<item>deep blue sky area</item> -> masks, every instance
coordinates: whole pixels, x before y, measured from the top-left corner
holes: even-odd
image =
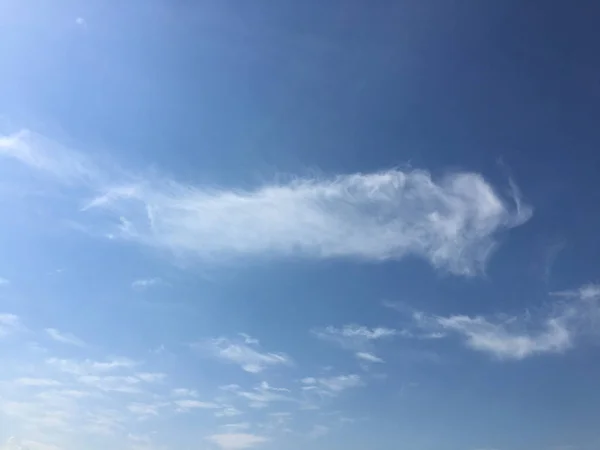
[[[600,227],[598,173],[600,166],[600,2],[433,0],[385,1],[0,0],[0,450],[297,450],[597,450],[600,446],[599,419]]]

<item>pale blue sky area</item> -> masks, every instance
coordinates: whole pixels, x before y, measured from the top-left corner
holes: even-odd
[[[600,319],[598,179],[600,132],[600,9],[596,2],[437,0],[383,1],[1,0],[0,9],[0,450],[398,450],[596,450],[600,448],[599,331]]]

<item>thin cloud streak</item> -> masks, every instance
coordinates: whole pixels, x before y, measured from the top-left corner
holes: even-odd
[[[376,355],[373,350],[377,341],[390,339],[398,335],[403,335],[403,331],[383,327],[369,328],[364,326],[353,324],[338,328],[331,326],[321,329],[315,329],[310,332],[318,338],[338,345],[344,349],[353,351],[356,357],[364,363],[384,363],[384,360]]]
[[[148,278],[144,279],[138,279],[133,281],[131,285],[131,287],[135,290],[143,290],[158,286],[163,284],[163,283],[162,279],[158,278]]]
[[[500,359],[512,359],[519,360],[535,354],[548,353],[561,353],[572,346],[572,337],[570,332],[561,318],[551,318],[544,320],[540,331],[519,331],[522,319],[517,317],[512,317],[507,320],[497,321],[489,320],[483,317],[452,316],[437,318],[438,323],[445,329],[457,332],[463,336],[468,346],[476,350],[489,353]],[[519,324],[519,328],[515,328],[515,324]]]
[[[103,361],[95,361],[87,359],[83,361],[55,358],[48,358],[46,361],[47,364],[54,367],[59,371],[75,375],[103,374],[103,373],[130,369],[139,365],[140,363],[127,358],[119,358]]]
[[[89,159],[77,152],[72,151],[64,146],[42,135],[25,129],[7,136],[0,136],[0,156],[13,159],[42,173],[54,178],[62,183],[67,185],[78,184],[96,185],[104,181],[101,173]]]
[[[294,401],[296,400],[289,396],[290,392],[287,388],[279,388],[271,386],[266,382],[263,382],[250,391],[245,391],[236,385],[222,386],[221,389],[225,391],[230,392],[248,401],[251,408],[261,409],[267,407],[269,403],[278,402]]]
[[[219,409],[223,406],[213,402],[205,402],[192,399],[184,399],[182,400],[177,400],[173,402],[177,407],[179,412],[186,412],[195,409]]]
[[[531,210],[521,199],[518,189],[513,185],[513,206],[508,205],[479,174],[466,172],[454,173],[437,180],[424,170],[389,170],[365,174],[361,173],[319,178],[300,178],[284,183],[267,185],[251,190],[218,189],[126,175],[121,170],[103,171],[86,158],[34,133],[24,131],[0,138],[0,154],[54,177],[63,183],[77,183],[87,188],[91,197],[81,212],[104,214],[115,225],[103,231],[104,235],[136,242],[208,262],[224,262],[243,258],[300,256],[311,258],[349,258],[370,261],[398,260],[409,255],[420,256],[437,268],[459,275],[473,275],[484,269],[487,260],[497,244],[497,233],[522,224],[530,218]]]
[[[226,338],[217,338],[191,345],[194,348],[226,362],[238,365],[246,372],[255,373],[259,373],[265,370],[269,367],[282,366],[288,366],[292,364],[291,358],[287,355],[283,353],[264,352],[260,350],[257,340],[249,340],[247,335],[243,340],[234,340]],[[249,341],[254,343],[247,344]]]
[[[365,352],[357,352],[355,355],[357,358],[367,362],[376,363],[384,363],[383,359],[371,353]]]
[[[391,338],[400,333],[397,330],[383,327],[371,328],[358,325],[353,324],[338,328],[330,326],[323,329],[315,329],[310,332],[320,339],[332,342],[337,344],[344,348],[351,349],[361,349],[375,341]]]
[[[42,378],[20,378],[15,380],[15,384],[20,386],[39,387],[51,387],[58,386],[61,384],[59,381],[50,379]]]
[[[215,434],[208,437],[205,439],[216,445],[221,449],[226,450],[240,450],[253,447],[268,442],[269,439],[263,436],[243,433],[227,433],[223,434]]]
[[[84,341],[70,333],[63,333],[56,329],[52,328],[44,329],[49,336],[49,337],[54,340],[61,343],[75,346],[80,347],[84,347],[87,345]]]
[[[597,335],[600,322],[600,285],[588,284],[576,290],[557,292],[552,295],[567,299],[553,304],[547,312],[526,312],[520,315],[491,317],[458,315],[446,316],[431,316],[418,312],[413,315],[414,321],[422,328],[429,330],[440,330],[461,336],[467,347],[477,351],[487,353],[500,360],[520,360],[539,354],[563,353],[573,347],[578,339]]]
[[[2,338],[18,332],[24,329],[19,317],[13,314],[5,313],[0,313],[0,338]]]
[[[355,374],[350,374],[346,375],[341,375],[330,377],[323,377],[319,378],[311,377],[306,377],[300,381],[304,385],[303,390],[308,391],[312,390],[317,392],[321,395],[333,396],[338,394],[347,389],[361,386],[363,385],[363,381],[359,375]]]

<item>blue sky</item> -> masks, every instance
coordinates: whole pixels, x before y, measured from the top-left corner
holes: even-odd
[[[0,450],[153,450],[324,449],[491,450],[592,450],[600,448],[599,336],[600,312],[598,181],[600,39],[595,2],[447,1],[366,2],[352,1],[306,2],[2,0],[0,14]]]

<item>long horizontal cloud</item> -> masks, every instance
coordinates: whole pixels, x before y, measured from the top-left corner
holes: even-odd
[[[218,189],[183,184],[170,180],[157,182],[136,177],[104,173],[80,154],[68,151],[32,133],[23,132],[0,139],[0,154],[14,159],[63,181],[78,181],[91,191],[92,198],[82,210],[102,212],[115,220],[111,235],[213,262],[243,257],[300,255],[313,258],[351,258],[375,261],[400,259],[408,255],[415,255],[425,259],[434,266],[460,275],[470,275],[482,268],[495,245],[497,233],[523,223],[531,216],[531,210],[524,205],[514,188],[513,206],[509,206],[479,174],[467,172],[453,173],[437,181],[425,170],[389,170],[373,173],[340,175],[327,178],[301,178],[285,183],[266,185],[253,190]]]
[[[225,362],[238,365],[245,371],[251,373],[260,373],[269,367],[290,365],[292,361],[290,357],[284,353],[262,352],[259,346],[258,341],[247,336],[244,340],[234,340],[226,338],[217,338],[193,344],[193,348],[217,358]]]
[[[268,438],[258,435],[242,433],[227,433],[225,434],[215,434],[207,437],[206,439],[216,445],[221,449],[226,450],[239,450],[257,446],[257,445],[262,444],[268,441]]]
[[[547,313],[527,313],[511,316],[496,316],[492,317],[456,315],[446,317],[430,316],[420,313],[415,313],[414,318],[418,326],[430,330],[441,330],[454,333],[462,337],[468,347],[478,351],[487,353],[498,359],[519,360],[535,355],[547,353],[562,353],[571,348],[579,338],[596,334],[600,323],[600,285],[587,285],[577,290],[554,293],[558,296],[565,297],[567,300],[555,303]]]
[[[374,347],[376,341],[388,339],[402,333],[397,330],[383,327],[371,328],[354,324],[349,324],[342,328],[338,328],[331,326],[321,329],[313,329],[311,333],[320,339],[334,343],[345,349],[354,351],[356,357],[363,362],[374,363],[384,363],[383,359],[372,353],[371,348]]]

